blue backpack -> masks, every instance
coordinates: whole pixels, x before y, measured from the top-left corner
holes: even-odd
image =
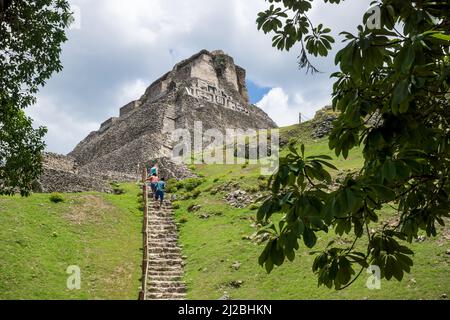
[[[160,191],[164,191],[166,185],[164,181],[161,181],[157,183],[156,190],[162,192]]]

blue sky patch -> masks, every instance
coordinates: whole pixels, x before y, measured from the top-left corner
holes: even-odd
[[[253,82],[249,80],[247,82],[247,86],[249,94],[250,99],[250,103],[255,104],[261,100],[272,88],[266,87],[260,87]]]

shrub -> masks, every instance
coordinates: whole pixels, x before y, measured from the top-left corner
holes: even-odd
[[[180,218],[179,221],[180,224],[184,224],[188,222],[188,218],[184,216]]]
[[[191,199],[193,195],[191,194],[193,193],[185,193],[183,194],[181,199],[183,200],[187,200]]]
[[[249,209],[253,211],[258,210],[260,206],[257,204],[253,204],[251,205],[250,205]]]
[[[215,183],[219,182],[221,180],[218,178],[216,178],[212,181]]]
[[[178,203],[173,203],[172,206],[173,209],[176,210],[180,209],[180,204]]]
[[[266,182],[260,181],[258,185],[260,191],[263,191],[268,189],[268,183]]]
[[[248,187],[244,190],[247,191],[249,193],[253,193],[253,194],[258,192],[260,189],[259,187],[255,186],[251,186],[249,187]]]
[[[211,195],[216,195],[218,192],[218,190],[216,189],[212,189],[210,192]]]
[[[165,189],[165,192],[168,193],[176,193],[178,190],[176,186],[177,185],[172,185],[168,184]]]
[[[200,196],[201,192],[201,191],[197,189],[192,192],[192,196],[195,200],[196,199]]]
[[[111,187],[112,187],[113,194],[117,195],[121,195],[126,193],[124,189],[120,187],[121,186],[117,183],[111,183]]]
[[[112,188],[118,188],[121,186],[116,182],[111,182],[110,185]]]
[[[203,183],[205,181],[202,179],[194,178],[190,178],[185,180],[184,179],[183,185],[184,189],[189,192],[193,191],[195,189]]]
[[[56,203],[61,203],[65,201],[65,200],[62,194],[58,193],[52,193],[49,198],[51,202]]]

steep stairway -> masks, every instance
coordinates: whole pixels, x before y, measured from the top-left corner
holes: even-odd
[[[145,296],[145,300],[184,300],[186,297],[186,286],[183,281],[183,268],[184,264],[180,247],[178,245],[178,236],[177,225],[175,224],[173,211],[171,202],[166,199],[161,207],[152,200],[150,194],[148,216],[148,257],[147,282]]]

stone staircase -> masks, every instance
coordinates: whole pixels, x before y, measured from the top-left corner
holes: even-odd
[[[147,291],[145,294],[145,300],[184,300],[186,297],[186,287],[182,279],[184,262],[182,258],[181,250],[178,245],[178,236],[177,227],[174,221],[172,205],[170,201],[166,200],[161,207],[153,201],[151,194],[149,201],[148,232],[148,250]]]

